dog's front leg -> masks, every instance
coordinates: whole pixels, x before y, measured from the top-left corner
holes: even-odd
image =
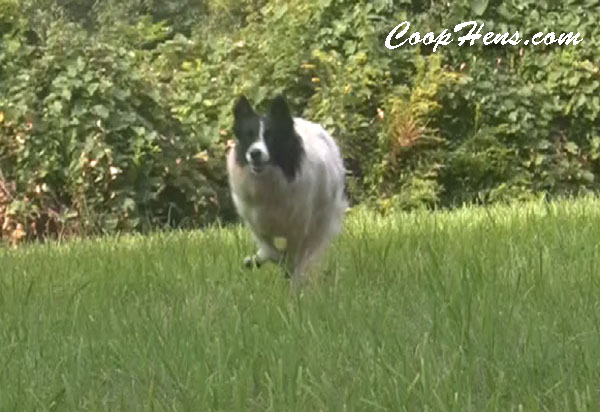
[[[311,266],[317,259],[323,250],[323,246],[327,239],[327,232],[323,230],[318,230],[303,238],[292,240],[289,244],[288,252],[289,256],[287,268],[288,275],[295,284],[300,284],[306,279]]]
[[[255,234],[254,235],[255,240],[258,246],[258,250],[257,253],[251,256],[247,256],[244,260],[244,265],[249,268],[254,266],[259,268],[264,262],[271,261],[276,263],[280,263],[283,257],[282,253],[276,248],[274,244],[273,239],[267,236],[263,236]]]
[[[305,246],[306,242],[306,239],[300,238],[293,238],[288,240],[284,270],[284,274],[286,278],[290,279],[293,283],[298,284],[304,279],[308,261],[307,256],[307,251]]]

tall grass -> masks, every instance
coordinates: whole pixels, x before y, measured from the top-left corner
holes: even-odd
[[[312,282],[296,294],[274,265],[250,272],[242,268],[242,257],[254,248],[246,231],[239,228],[71,242],[61,245],[37,245],[0,253],[0,411],[212,411],[596,411],[600,409],[600,202],[589,199],[548,205],[534,205],[406,214],[382,218],[360,209],[349,214],[343,235],[333,245]]]

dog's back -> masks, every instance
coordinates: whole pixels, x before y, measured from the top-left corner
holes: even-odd
[[[299,118],[294,119],[296,131],[303,140],[307,154],[306,158],[307,164],[301,171],[304,175],[304,184],[314,189],[308,193],[313,193],[313,217],[324,216],[333,224],[330,229],[334,234],[338,232],[342,217],[347,207],[347,202],[344,194],[345,178],[345,170],[339,147],[331,136],[321,125]]]

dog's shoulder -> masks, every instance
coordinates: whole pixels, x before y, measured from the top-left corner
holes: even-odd
[[[296,131],[307,145],[322,145],[324,142],[329,149],[335,152],[339,150],[335,141],[328,131],[321,125],[321,124],[297,117],[294,120],[294,126]]]
[[[315,137],[320,135],[324,132],[326,133],[322,126],[320,124],[298,117],[294,117],[294,127],[296,131],[300,136],[304,138],[309,137]]]
[[[327,175],[336,176],[336,179],[343,180],[345,177],[345,169],[342,158],[340,148],[330,133],[326,131],[322,125],[302,118],[294,118],[296,132],[300,135],[303,141],[308,162],[317,173],[323,172]]]

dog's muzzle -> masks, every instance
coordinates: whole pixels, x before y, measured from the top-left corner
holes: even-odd
[[[262,172],[266,166],[268,162],[268,158],[263,151],[258,148],[251,148],[248,152],[247,156],[250,169],[254,174],[258,174]]]

